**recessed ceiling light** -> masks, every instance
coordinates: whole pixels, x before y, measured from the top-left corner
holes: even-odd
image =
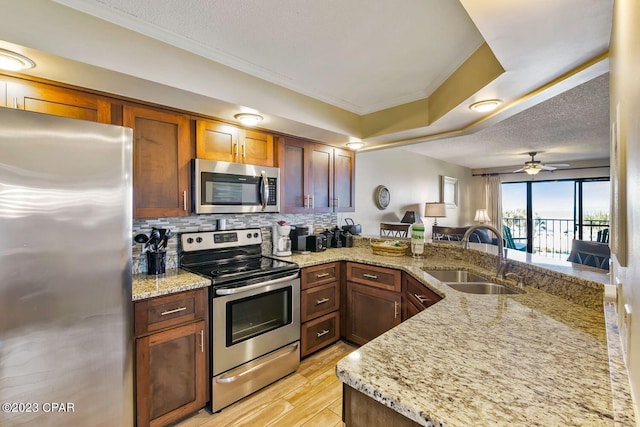
[[[35,67],[35,63],[28,58],[22,55],[8,50],[0,49],[0,69],[11,71],[17,71],[29,69]]]
[[[236,114],[234,117],[243,124],[247,126],[254,126],[258,123],[263,120],[263,117],[257,114],[247,113],[239,113],[241,114]]]
[[[493,99],[491,100],[487,100],[476,102],[470,105],[469,108],[475,111],[480,112],[489,112],[494,110],[501,104],[501,100]]]
[[[364,143],[360,142],[350,142],[346,144],[347,147],[353,150],[357,150],[363,147],[364,145]]]

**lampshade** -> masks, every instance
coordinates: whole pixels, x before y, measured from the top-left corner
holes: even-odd
[[[446,208],[445,203],[437,202],[426,202],[425,205],[425,209],[424,216],[427,217],[434,217],[432,218],[445,217],[446,215]],[[437,225],[437,219],[434,220],[434,225]]]
[[[490,222],[490,217],[489,217],[486,209],[477,209],[475,215],[474,221],[482,223],[485,223]]]
[[[427,217],[446,217],[446,208],[444,203],[436,202],[426,202],[425,205],[425,211],[424,215]]]
[[[400,222],[403,223],[407,223],[412,224],[417,222],[421,222],[419,216],[416,211],[406,211],[403,217]]]

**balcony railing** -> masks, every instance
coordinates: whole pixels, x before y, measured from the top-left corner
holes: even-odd
[[[544,256],[557,257],[562,257],[567,256],[571,249],[572,240],[579,237],[575,222],[571,219],[537,218],[533,220],[533,252]],[[609,224],[607,220],[585,220],[579,225],[582,229],[582,240],[597,241],[599,231],[609,228]],[[526,219],[520,218],[504,218],[503,223],[510,228],[514,241],[527,242]]]

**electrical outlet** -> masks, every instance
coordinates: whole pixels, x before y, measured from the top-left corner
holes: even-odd
[[[628,367],[630,359],[629,355],[631,332],[631,325],[632,309],[630,304],[624,304],[623,320],[622,337],[622,342],[624,353],[625,361]]]

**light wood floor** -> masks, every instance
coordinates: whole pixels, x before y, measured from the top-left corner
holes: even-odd
[[[341,341],[304,359],[297,371],[215,414],[203,410],[178,424],[177,427],[222,427],[226,426],[275,427],[315,426],[322,427],[342,427],[342,382],[335,376],[335,367],[338,361],[357,348]]]

